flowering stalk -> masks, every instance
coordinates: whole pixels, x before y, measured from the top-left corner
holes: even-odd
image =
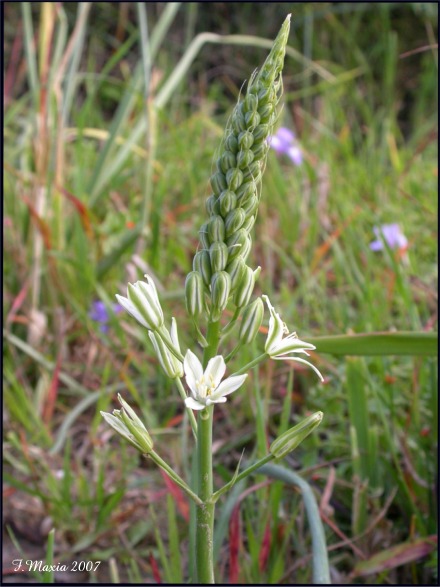
[[[266,359],[298,361],[313,368],[322,380],[322,375],[310,362],[296,356],[316,347],[287,332],[287,327],[266,296],[252,300],[253,290],[261,268],[254,269],[246,264],[252,242],[250,234],[256,218],[260,196],[260,183],[277,114],[277,107],[282,91],[281,74],[290,24],[290,14],[285,20],[267,58],[260,71],[251,77],[245,95],[237,104],[227,125],[216,164],[216,171],[210,181],[213,193],[207,199],[206,207],[209,218],[199,231],[201,248],[194,257],[192,270],[185,280],[186,310],[196,329],[197,339],[203,348],[202,362],[189,348],[184,354],[181,350],[174,317],[169,331],[154,282],[148,275],[146,281],[128,285],[127,297],[117,295],[118,302],[146,329],[162,370],[176,385],[188,413],[196,445],[190,486],[154,451],[152,438],[132,408],[120,398],[122,409],[109,414],[102,414],[107,423],[138,450],[149,457],[181,487],[196,505],[191,510],[190,537],[196,575],[193,579],[200,584],[214,584],[213,546],[215,502],[238,481],[270,461],[281,459],[292,450],[321,422],[322,413],[314,414],[273,441],[267,455],[239,472],[240,462],[232,479],[214,493],[212,455],[213,413],[216,404],[226,403],[228,397],[245,383],[249,369]],[[226,364],[242,347],[250,345],[259,333],[264,317],[264,300],[269,310],[270,316],[265,352],[225,379]],[[218,354],[219,343],[232,333],[240,318],[236,345],[226,358]],[[221,320],[227,307],[232,305],[232,320],[222,328]],[[184,377],[188,392],[183,386]]]
[[[290,24],[290,14],[286,19],[261,70],[250,79],[245,97],[236,105],[225,131],[219,156],[216,163],[217,170],[210,181],[213,192],[208,198],[206,205],[209,218],[200,231],[201,250],[195,255],[191,280],[194,286],[186,288],[187,309],[196,321],[204,310],[209,316],[203,360],[204,369],[216,355],[221,334],[219,320],[228,303],[232,302],[236,309],[234,315],[235,319],[248,304],[259,270],[255,272],[245,264],[251,245],[250,232],[255,222],[259,201],[259,187],[269,146],[267,140],[271,133],[277,117],[276,109],[282,89],[281,74]],[[204,504],[197,507],[196,548],[197,582],[202,583],[214,583],[213,558],[213,533],[215,502],[213,498],[212,467],[212,435],[213,405],[208,405],[198,413],[197,466],[196,470],[198,493]],[[202,282],[204,296],[207,302],[206,308],[199,301]],[[258,328],[251,331],[256,335]]]

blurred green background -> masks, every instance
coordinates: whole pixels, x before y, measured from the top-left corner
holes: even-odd
[[[217,480],[229,480],[244,447],[248,458],[265,455],[267,443],[302,416],[318,409],[326,414],[318,434],[312,435],[284,462],[310,481],[322,510],[334,583],[427,584],[436,577],[437,461],[437,164],[438,8],[436,3],[237,3],[4,3],[4,460],[5,532],[25,553],[46,542],[49,529],[54,528],[56,560],[103,561],[99,569],[74,576],[81,581],[181,582],[186,576],[188,503],[147,460],[140,458],[104,426],[98,411],[112,409],[118,391],[141,412],[161,454],[183,475],[187,475],[192,448],[178,395],[160,370],[144,331],[127,315],[117,312],[114,295],[147,272],[155,276],[166,315],[178,319],[182,348],[194,347],[194,333],[184,311],[183,284],[197,246],[213,158],[243,82],[261,65],[286,14],[292,11],[292,25],[284,72],[284,107],[278,124],[294,131],[304,161],[296,167],[287,156],[269,152],[251,259],[263,268],[255,292],[268,294],[292,330],[318,346],[312,358],[327,380],[321,386],[312,372],[280,362],[264,364],[252,377],[253,385],[218,412],[214,444]],[[239,491],[220,507],[216,548],[219,580],[247,583],[306,583],[310,581],[310,539],[300,496],[277,481],[255,489],[244,501]],[[407,249],[370,250],[375,227],[396,222],[408,241]],[[321,337],[378,332],[403,333],[401,340],[383,338],[336,340]],[[252,358],[263,347],[264,335],[229,367]]]

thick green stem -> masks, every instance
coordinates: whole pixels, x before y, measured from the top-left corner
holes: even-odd
[[[198,466],[198,495],[202,502],[196,509],[196,556],[197,578],[198,582],[202,584],[214,584],[213,559],[213,540],[214,512],[215,506],[211,501],[213,489],[212,472],[212,422],[213,406],[211,406],[200,412],[199,411],[197,452]]]
[[[202,504],[196,506],[196,557],[197,581],[202,584],[214,584],[213,555],[213,537],[215,505],[212,501],[213,487],[212,460],[212,438],[213,406],[210,406],[198,413],[197,434],[197,482],[198,494]],[[208,362],[217,352],[220,332],[219,321],[208,323],[207,339],[208,345],[204,348],[203,365],[205,369]]]

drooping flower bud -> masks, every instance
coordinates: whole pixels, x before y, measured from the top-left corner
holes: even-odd
[[[295,426],[285,432],[270,445],[270,453],[278,460],[284,457],[298,446],[321,422],[323,418],[323,413],[319,411],[304,419]]]
[[[121,410],[114,410],[112,414],[101,411],[101,414],[108,424],[119,434],[127,440],[137,449],[142,453],[147,454],[151,452],[153,448],[153,442],[147,430],[142,422],[128,403],[124,401],[118,393],[118,398],[122,408]]]
[[[150,330],[157,330],[164,324],[164,318],[162,310],[155,285],[150,276],[146,275],[147,283],[139,281],[134,284],[129,283],[127,289],[127,298],[116,294],[117,301],[135,318],[144,326]]]

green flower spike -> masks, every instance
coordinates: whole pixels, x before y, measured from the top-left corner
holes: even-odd
[[[252,75],[245,94],[236,105],[227,125],[216,162],[216,170],[210,180],[212,191],[205,204],[209,217],[199,231],[201,250],[197,254],[197,260],[193,265],[203,276],[205,284],[210,283],[211,291],[211,316],[216,321],[232,296],[232,303],[239,309],[245,306],[250,301],[246,293],[252,289],[250,271],[240,271],[241,275],[237,275],[237,264],[232,263],[240,258],[245,262],[250,250],[252,242],[250,232],[256,220],[260,198],[260,185],[269,147],[268,138],[272,134],[278,116],[277,109],[282,91],[281,73],[284,62],[285,50],[290,27],[290,14],[284,22],[269,54],[260,71]],[[224,272],[229,273],[232,281],[225,305],[223,295],[219,304],[218,288],[213,288],[213,280],[209,281],[209,277]],[[243,288],[239,288],[242,279],[246,279],[247,283]],[[238,288],[241,294],[232,295]]]

